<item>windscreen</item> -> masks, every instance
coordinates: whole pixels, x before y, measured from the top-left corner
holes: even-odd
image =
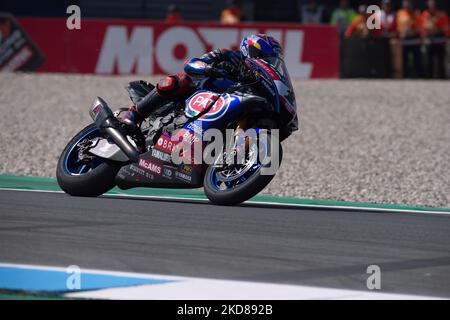
[[[283,59],[276,57],[266,57],[261,59],[267,63],[271,68],[271,69],[275,71],[279,78],[280,79],[274,81],[283,104],[286,100],[286,107],[290,113],[296,113],[296,104],[294,90],[291,82],[290,77]],[[284,97],[285,101],[283,101]]]

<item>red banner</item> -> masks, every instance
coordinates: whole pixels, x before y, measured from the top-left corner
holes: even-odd
[[[293,24],[249,24],[234,26],[206,23],[186,23],[174,25],[161,22],[154,22],[130,20],[101,20],[81,19],[81,30],[68,30],[65,19],[17,18],[19,22],[43,54],[46,61],[37,71],[44,72],[58,72],[112,74],[135,74],[146,75],[179,73],[182,69],[182,63],[188,58],[198,56],[214,48],[237,48],[243,36],[254,33],[267,33],[275,37],[283,46],[287,65],[292,78],[337,78],[339,74],[339,40],[337,31],[334,27],[324,26],[305,26]]]

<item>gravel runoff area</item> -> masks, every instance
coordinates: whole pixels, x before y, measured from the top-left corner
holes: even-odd
[[[272,182],[263,192],[270,195],[412,205],[450,207],[450,82],[440,81],[317,80],[296,82],[295,87],[300,116],[301,129],[284,142],[284,158],[281,168]],[[0,120],[0,173],[7,174],[54,177],[57,159],[64,146],[75,133],[90,122],[88,108],[96,95],[101,96],[113,107],[130,106],[130,101],[124,88],[127,83],[137,77],[115,77],[43,74],[0,74],[0,109],[2,113]]]

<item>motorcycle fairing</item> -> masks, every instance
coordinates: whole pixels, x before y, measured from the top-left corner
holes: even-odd
[[[173,188],[197,188],[202,186],[203,174],[201,170],[198,170],[198,166],[185,164],[173,165],[175,164],[159,159],[164,152],[153,148],[149,151],[144,153],[139,157],[138,162],[122,167],[119,171],[116,177],[117,185],[122,189],[127,189],[135,187],[150,187]]]
[[[186,102],[186,116],[191,119],[181,129],[176,131],[173,135],[166,132],[162,134],[148,152],[143,153],[139,158],[137,163],[127,165],[121,168],[116,178],[117,185],[123,189],[139,187],[196,188],[202,186],[203,181],[204,167],[194,157],[194,143],[200,143],[202,150],[205,144],[202,140],[203,132],[210,128],[221,128],[231,121],[237,119],[245,112],[246,108],[257,103],[262,104],[267,103],[266,99],[254,95],[238,93],[234,94],[218,94],[204,89],[193,94]],[[179,165],[173,164],[171,157],[172,150],[182,141],[189,143],[186,148],[191,148],[191,159],[190,164],[183,163]],[[210,98],[216,103],[222,101],[221,105],[217,107],[202,99]],[[202,98],[198,105],[190,105],[189,101],[195,101],[200,95]],[[203,112],[205,113],[198,117]]]
[[[195,92],[185,102],[185,111],[184,115],[188,121],[174,134],[166,132],[159,137],[157,143],[150,148],[150,150],[140,155],[137,163],[123,166],[117,175],[116,180],[119,187],[123,189],[139,187],[196,188],[202,186],[205,166],[201,165],[183,163],[176,166],[171,160],[171,154],[172,148],[187,137],[192,149],[194,142],[200,142],[204,147],[203,132],[210,128],[225,128],[227,124],[237,120],[248,108],[256,105],[266,106],[270,103],[264,98],[254,95],[240,92],[228,93],[220,93],[203,89]],[[284,65],[279,66],[280,70],[276,70],[265,62],[256,60],[252,60],[247,63],[260,71],[261,81],[271,95],[272,103],[279,113],[282,105],[291,115],[290,123],[296,119],[295,106],[295,99],[286,69]]]
[[[286,125],[290,126],[293,130],[297,130],[297,110],[295,96],[294,92],[287,68],[283,60],[278,58],[271,59],[246,59],[245,63],[252,69],[257,69],[262,75],[262,83],[267,90],[271,95],[272,100],[277,112],[282,113],[284,109],[287,111],[289,116],[286,120]],[[272,89],[275,87],[276,91]]]
[[[150,83],[147,82],[143,80],[137,80],[139,81],[134,81],[130,82],[126,88],[129,94],[129,96],[132,101],[135,105],[141,101],[144,97],[154,89],[154,86]]]
[[[222,109],[221,107],[224,105],[224,99],[218,94],[214,92],[206,90],[199,90],[192,95],[186,100],[185,105],[185,115],[190,118],[198,117],[202,113],[209,113],[212,108],[212,112],[215,113],[217,108]]]
[[[192,118],[197,118],[202,121],[214,123],[215,126],[218,123],[222,123],[232,113],[235,111],[243,106],[238,106],[242,101],[241,95],[224,93],[220,94],[206,90],[199,90],[186,100],[185,105],[185,116]]]

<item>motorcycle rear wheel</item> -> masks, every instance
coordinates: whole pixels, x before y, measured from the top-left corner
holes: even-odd
[[[116,162],[104,159],[95,156],[92,161],[87,163],[78,163],[78,148],[83,141],[101,135],[98,129],[94,124],[90,124],[79,132],[67,145],[63,151],[58,161],[56,173],[58,183],[62,190],[73,196],[96,197],[110,190],[116,185],[115,180],[116,175],[123,163]]]

